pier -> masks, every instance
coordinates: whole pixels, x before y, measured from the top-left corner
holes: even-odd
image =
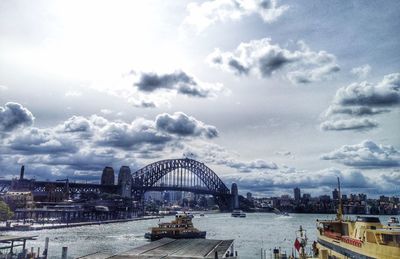
[[[22,256],[18,258],[23,258],[26,254],[27,253],[26,248],[26,241],[29,240],[34,240],[38,237],[36,236],[20,236],[4,235],[0,235],[0,258],[2,258],[1,255],[10,256],[17,253],[15,251],[16,248],[20,248],[21,250],[19,254],[17,255]]]
[[[138,259],[162,259],[160,258],[179,259],[186,258],[186,259],[227,258],[238,258],[236,253],[234,253],[233,240],[222,240],[200,239],[179,239],[163,238],[163,239],[149,243],[115,255],[108,256],[101,252],[81,257],[79,259],[127,259],[131,258]]]

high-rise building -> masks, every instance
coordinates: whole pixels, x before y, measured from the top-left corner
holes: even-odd
[[[252,193],[251,192],[247,192],[246,196],[248,200],[252,200]]]
[[[112,167],[108,167],[108,166],[103,169],[103,170],[101,178],[101,185],[114,185],[115,180],[114,171]]]
[[[332,192],[332,196],[333,200],[338,200],[339,198],[339,191],[335,188]]]
[[[296,187],[295,189],[294,187],[294,197],[295,201],[300,201],[301,197],[301,192],[300,188]]]
[[[232,199],[233,199],[232,201],[232,205],[233,209],[239,209],[239,201],[238,192],[238,188],[236,183],[232,183],[231,189]]]

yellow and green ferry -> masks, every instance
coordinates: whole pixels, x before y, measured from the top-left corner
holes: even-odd
[[[321,259],[346,259],[350,258],[365,259],[400,259],[400,226],[396,225],[383,225],[378,217],[364,216],[358,216],[355,220],[343,219],[341,198],[339,193],[339,204],[336,220],[317,220],[317,242],[314,248],[314,255]],[[338,179],[339,192],[340,194],[340,183]]]

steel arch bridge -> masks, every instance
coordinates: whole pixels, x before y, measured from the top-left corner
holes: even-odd
[[[229,189],[217,175],[217,174],[203,163],[192,159],[185,158],[183,159],[171,159],[154,162],[132,173],[129,181],[129,193],[131,192],[133,198],[137,200],[143,201],[144,193],[148,191],[181,191],[212,195],[215,199],[221,210],[229,210],[231,206],[231,193]],[[73,196],[74,195],[86,193],[120,193],[122,188],[126,188],[119,185],[106,185],[91,183],[58,182],[56,181],[39,181],[24,179],[4,180],[0,178],[0,193],[4,193],[13,189],[25,189],[41,194],[49,193],[50,191],[58,193],[67,193]]]
[[[189,158],[182,159],[171,159],[154,162],[138,170],[134,173],[132,175],[133,180],[132,191],[134,195],[142,197],[146,191],[161,191],[165,190],[178,191],[186,191],[201,194],[208,194],[214,196],[218,205],[224,210],[229,209],[231,201],[231,194],[229,189],[217,175],[217,174],[203,163]]]

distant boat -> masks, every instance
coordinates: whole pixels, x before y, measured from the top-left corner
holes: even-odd
[[[230,215],[233,217],[239,217],[243,218],[246,217],[246,213],[245,213],[241,210],[233,210],[232,214]]]
[[[288,212],[277,210],[279,209],[274,209],[274,213],[277,215],[286,216],[290,216]]]
[[[98,205],[100,206],[95,206],[95,210],[101,212],[109,212],[109,208],[106,206],[102,206]]]
[[[178,211],[177,210],[176,215],[185,215],[185,216],[190,218],[191,219],[195,218],[194,217],[194,215],[192,213],[184,211]]]
[[[388,221],[388,226],[400,226],[400,223],[398,218],[394,217],[390,217]]]

